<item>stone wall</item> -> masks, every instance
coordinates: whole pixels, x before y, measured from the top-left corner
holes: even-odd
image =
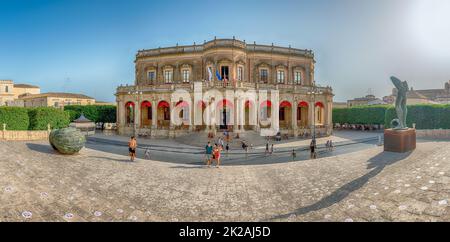
[[[23,141],[42,140],[48,140],[49,135],[50,131],[18,131],[0,130],[0,140],[17,141]]]
[[[416,134],[418,138],[450,138],[450,129],[435,129],[431,130],[416,130]]]

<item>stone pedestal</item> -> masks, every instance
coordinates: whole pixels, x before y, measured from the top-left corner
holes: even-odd
[[[392,152],[403,153],[411,151],[415,149],[416,147],[416,130],[414,129],[396,130],[390,129],[386,129],[384,132],[384,151],[388,151]]]

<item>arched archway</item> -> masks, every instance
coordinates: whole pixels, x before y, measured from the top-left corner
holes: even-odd
[[[279,116],[279,122],[280,128],[284,129],[288,129],[291,127],[292,113],[292,104],[288,101],[282,101],[281,103],[280,101]]]
[[[158,104],[157,111],[157,115],[158,127],[165,128],[169,128],[170,126],[170,104],[166,101],[160,101]]]
[[[189,103],[185,101],[180,100],[180,101],[176,103],[176,108],[179,108],[180,110],[178,114],[178,119],[179,117],[182,122],[181,127],[184,129],[188,129],[190,124],[190,110]]]
[[[152,106],[151,102],[147,101],[145,101],[141,103],[141,107],[140,111],[141,115],[141,128],[148,128],[151,126],[152,122]]]
[[[270,100],[266,100],[266,101],[261,102],[260,107],[259,117],[260,127],[262,128],[266,128],[270,127],[270,120],[272,116],[272,103]]]
[[[127,125],[134,124],[135,108],[135,103],[131,101],[130,101],[125,104],[125,111],[126,123]]]
[[[308,117],[309,107],[309,103],[305,101],[301,101],[298,103],[297,112],[297,126],[300,128],[306,128],[308,125]]]
[[[246,100],[244,104],[244,125],[244,129],[249,130],[253,128],[255,123],[252,124],[251,121],[252,117],[251,116],[251,108],[254,108],[254,102],[250,100]],[[254,112],[253,115],[254,116],[256,116],[256,112]],[[255,121],[255,117],[253,119],[253,121]]]
[[[194,115],[194,121],[195,119],[197,123],[194,122],[197,132],[198,131],[206,129],[206,126],[204,118],[206,106],[206,102],[202,100],[201,100],[197,102],[197,110],[195,114]]]
[[[316,125],[324,125],[324,105],[321,101],[315,103],[315,121]]]

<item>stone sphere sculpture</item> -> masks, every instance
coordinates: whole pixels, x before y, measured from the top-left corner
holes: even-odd
[[[59,129],[51,131],[49,137],[49,141],[52,147],[57,151],[62,154],[72,155],[77,153],[85,146],[86,140],[85,136],[79,131],[75,128],[70,127],[68,128]]]

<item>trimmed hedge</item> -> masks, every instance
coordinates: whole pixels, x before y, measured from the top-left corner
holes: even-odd
[[[85,116],[85,117],[97,123],[116,123],[116,107],[112,105],[90,105],[86,106],[76,105],[69,105],[64,108],[66,112],[69,112],[70,116],[70,120],[72,121],[80,117],[82,112]]]
[[[48,128],[48,124],[50,124],[51,129],[58,129],[63,128],[68,126],[70,122],[69,114],[60,109],[53,108],[49,107],[41,107],[29,109],[29,115],[30,123],[29,130],[44,130]]]
[[[342,124],[346,123],[351,124],[367,124],[365,125],[373,124],[371,125],[378,124],[385,124],[385,113],[388,106],[384,105],[375,105],[373,106],[361,106],[349,108],[337,108],[333,109],[333,122]]]
[[[416,125],[416,129],[450,129],[450,105],[443,105],[435,104],[431,105],[429,104],[423,105],[416,105],[408,106],[407,120],[407,126],[411,127],[414,122]],[[385,127],[390,128],[390,123],[393,119],[397,118],[396,112],[394,107],[391,107],[386,110],[385,121]]]
[[[396,112],[394,107],[390,105],[379,105],[375,106],[361,106],[349,108],[337,108],[333,109],[333,122],[343,124],[361,124],[365,125],[376,124],[384,124],[385,128],[390,128],[390,122],[397,117]],[[450,105],[436,104],[431,105],[429,104],[425,104],[421,105],[412,105],[408,106],[407,121],[407,126],[411,127],[414,122],[416,125],[416,129],[450,129]]]
[[[51,128],[54,129],[63,128],[68,126],[70,122],[68,113],[65,112],[60,109],[49,107],[28,108],[22,107],[0,107],[0,128],[3,128],[3,123],[7,123],[6,130],[47,130],[48,126],[46,125],[50,124]]]
[[[28,109],[19,107],[0,107],[0,129],[3,129],[4,122],[7,126],[6,127],[7,130],[28,130],[29,126],[29,122]]]

